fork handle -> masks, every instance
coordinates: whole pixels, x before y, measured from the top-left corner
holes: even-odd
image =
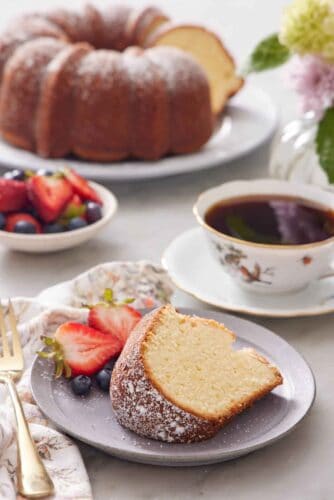
[[[27,421],[23,411],[22,405],[18,395],[16,387],[12,379],[6,376],[0,376],[0,380],[4,381],[7,385],[14,409],[17,423],[17,443],[18,453],[17,476],[17,487],[20,494],[29,498],[40,498],[54,494],[54,487],[52,482],[39,455],[30,433]]]

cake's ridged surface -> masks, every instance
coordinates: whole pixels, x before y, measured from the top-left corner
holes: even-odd
[[[19,17],[9,25],[7,29],[0,38],[0,78],[2,78],[3,70],[6,63],[17,47],[30,40],[39,37],[53,37],[61,40],[68,41],[66,33],[57,26],[42,17],[38,15],[33,14],[27,16]]]
[[[103,26],[103,41],[101,47],[108,48],[118,51],[122,51],[130,45],[129,34],[127,31],[127,25],[129,17],[132,11],[130,7],[123,5],[116,5],[112,4],[105,7],[101,7],[100,10]]]
[[[63,31],[73,43],[82,41],[91,42],[93,41],[94,35],[93,27],[90,21],[87,10],[88,5],[83,8],[85,9],[78,10],[62,8],[58,8],[45,13],[46,19]]]
[[[235,415],[241,412],[282,382],[282,377],[278,370],[265,359],[252,349],[233,350],[231,346],[234,340],[234,334],[215,321],[181,315],[177,313],[172,306],[163,306],[145,317],[137,326],[131,335],[113,370],[110,392],[114,411],[118,420],[122,425],[139,434],[151,438],[169,442],[190,442],[203,440],[213,436]]]
[[[131,335],[112,373],[111,393],[112,405],[118,420],[122,425],[138,434],[162,441],[183,443],[199,441],[210,438],[219,430],[220,426],[219,422],[211,422],[186,412],[167,400],[154,386],[147,376],[142,357],[141,347],[146,335],[147,331],[153,328],[159,313],[159,309],[146,316]]]
[[[136,48],[129,48],[124,53],[123,60],[130,84],[129,120],[130,124],[129,129],[129,149],[131,157],[142,158],[149,160],[157,159],[164,155],[169,149],[169,104],[165,80],[160,72],[159,66],[155,64],[148,58],[143,50]]]
[[[5,67],[1,89],[0,110],[0,127],[5,138],[10,142],[20,147],[30,150],[36,150],[35,132],[36,116],[40,94],[40,86],[48,63],[66,46],[65,42],[51,38],[42,37],[28,42],[18,47],[8,62]]]
[[[150,160],[158,159],[169,153],[188,153],[196,151],[206,143],[213,131],[213,117],[210,105],[208,81],[205,74],[193,58],[182,51],[161,47],[146,50],[130,48],[123,54],[113,52],[127,49],[133,42],[144,46],[148,36],[168,21],[168,17],[155,7],[134,9],[121,5],[100,8],[88,5],[78,10],[64,8],[42,13],[22,16],[11,24],[11,29],[0,36],[0,81],[1,85],[0,104],[0,130],[5,139],[16,146],[33,151],[44,157],[62,157],[71,152],[88,160],[111,161],[131,157]],[[77,47],[76,43],[88,43],[93,47],[88,55],[87,49]]]
[[[170,122],[169,126],[170,134],[170,151],[174,153],[188,153],[200,148],[211,136],[213,128],[213,118],[212,114],[207,112],[210,107],[210,96],[208,83],[205,75],[200,66],[196,64],[194,60],[185,53],[180,50],[174,48],[160,47],[147,50],[146,55],[159,67],[167,86],[169,102]]]
[[[137,10],[133,9],[131,13],[129,14],[126,26],[126,31],[128,39],[128,43],[131,45],[143,46],[145,42],[152,32],[170,19],[159,9],[155,7],[145,7],[147,8]]]
[[[104,47],[104,38],[103,23],[101,15],[98,9],[92,5],[88,4],[84,8],[84,15],[83,13],[84,20],[84,24],[88,30],[88,36],[79,41],[84,41],[91,44],[96,48]]]
[[[73,124],[75,108],[74,109],[75,98],[75,77],[78,65],[82,57],[94,49],[90,45],[81,43],[66,46],[50,63],[47,67],[43,80],[38,107],[36,121],[36,134],[37,150],[38,154],[44,157],[64,157],[72,151],[72,141],[71,124]]]
[[[33,37],[35,38],[44,36],[61,39],[69,41],[69,37],[62,29],[46,18],[41,14],[30,14],[26,15],[22,15],[10,23],[5,33],[11,34],[13,38],[18,39],[21,43]]]
[[[123,61],[123,56],[115,51],[99,50],[90,53],[81,60],[77,70],[75,89],[75,115],[73,121],[73,152],[82,157],[104,161],[110,159],[116,160],[128,157],[130,124],[129,115],[130,95],[129,79]]]

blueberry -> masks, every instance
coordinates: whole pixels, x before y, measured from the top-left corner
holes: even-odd
[[[33,216],[33,217],[37,219],[39,218],[38,216],[38,212],[35,207],[31,206],[33,205],[28,205],[30,206],[27,206],[25,211],[29,214]]]
[[[105,370],[107,370],[112,371],[114,367],[116,360],[116,358],[113,358],[111,359],[107,362],[103,368]]]
[[[92,223],[96,222],[102,218],[102,213],[101,206],[98,204],[94,202],[89,201],[86,205],[86,215],[88,223]]]
[[[71,381],[71,388],[74,394],[80,396],[86,396],[90,392],[92,384],[91,378],[87,376],[83,375],[81,375],[74,377]]]
[[[111,370],[105,369],[105,368],[98,372],[96,376],[96,380],[98,385],[102,391],[107,392],[109,391],[111,376]]]
[[[14,180],[21,181],[25,180],[25,173],[23,170],[15,169],[14,170],[8,171],[3,175],[4,178]]]
[[[64,226],[56,222],[54,223],[52,223],[44,225],[43,230],[44,233],[48,234],[52,234],[57,233],[64,232],[65,229]]]
[[[0,215],[0,230],[4,229],[6,220],[5,221],[5,217],[1,212]]]
[[[83,218],[79,217],[75,217],[71,219],[68,224],[67,229],[71,231],[72,230],[80,229],[86,227],[87,225],[87,223]]]
[[[40,176],[51,176],[55,173],[53,171],[45,169],[38,169],[37,171],[37,175]]]
[[[37,232],[36,226],[32,223],[24,220],[16,222],[16,223],[13,229],[13,232],[21,234],[36,234]]]

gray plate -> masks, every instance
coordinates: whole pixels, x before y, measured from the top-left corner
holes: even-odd
[[[68,382],[63,379],[56,381],[52,378],[53,366],[46,360],[36,359],[32,368],[31,382],[33,395],[41,410],[57,427],[73,437],[120,458],[147,464],[173,466],[200,465],[233,459],[265,446],[284,436],[298,424],[311,408],[315,395],[315,383],[311,370],[303,358],[284,340],[270,331],[252,322],[226,314],[210,311],[179,308],[181,312],[215,319],[237,332],[236,348],[252,346],[274,363],[280,370],[284,378],[284,384],[233,420],[213,438],[204,442],[185,445],[177,444],[168,444],[140,437],[120,426],[113,415],[109,396],[94,388],[88,398],[75,397],[71,392]]]

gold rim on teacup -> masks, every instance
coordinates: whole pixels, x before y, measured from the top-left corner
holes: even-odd
[[[274,249],[290,250],[297,249],[305,249],[324,245],[329,244],[334,242],[334,236],[327,238],[327,239],[315,242],[303,244],[293,244],[289,245],[283,244],[274,244],[258,243],[247,240],[243,240],[226,234],[215,229],[206,223],[203,217],[199,214],[198,209],[198,205],[201,200],[212,188],[209,188],[199,194],[193,206],[192,210],[199,224],[206,229],[216,235],[221,236],[235,243],[243,244],[259,248]],[[319,207],[321,207],[325,210],[327,210],[329,206],[318,203]],[[302,196],[297,199],[303,200]],[[269,195],[272,193],[268,193]]]
[[[248,290],[269,293],[276,293],[295,292],[302,289],[315,280],[333,275],[333,253],[334,235],[324,240],[306,244],[280,245],[276,244],[258,243],[234,237],[211,227],[205,220],[207,211],[216,204],[226,199],[226,201],[245,196],[292,196],[298,200],[311,202],[326,210],[334,210],[334,194],[323,191],[320,187],[294,183],[286,181],[269,179],[257,179],[255,180],[243,180],[227,182],[207,190],[200,194],[193,208],[193,212],[199,224],[205,232],[210,243],[211,254],[220,265],[232,278],[238,285]]]

